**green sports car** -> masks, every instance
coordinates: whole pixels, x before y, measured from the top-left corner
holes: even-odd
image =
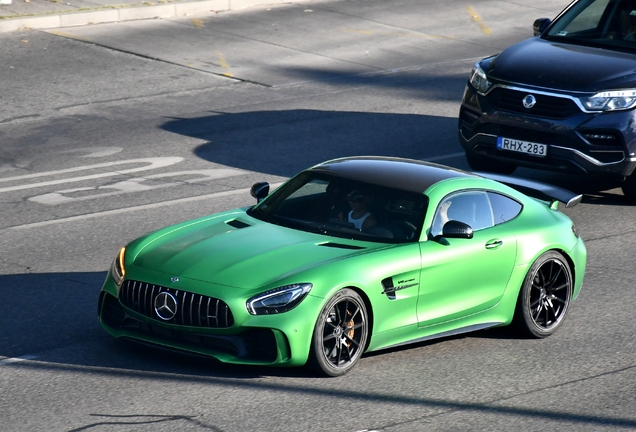
[[[562,324],[570,303],[580,293],[586,265],[586,249],[571,220],[557,209],[559,200],[569,206],[579,203],[581,196],[553,186],[510,177],[476,174],[420,161],[378,157],[355,157],[328,161],[301,172],[270,193],[268,183],[256,183],[251,190],[258,204],[177,224],[140,237],[121,249],[113,263],[99,296],[98,315],[102,326],[111,335],[169,348],[210,356],[231,364],[309,366],[321,375],[338,376],[352,369],[363,353],[495,326],[514,324],[518,330],[532,337],[548,337]]]

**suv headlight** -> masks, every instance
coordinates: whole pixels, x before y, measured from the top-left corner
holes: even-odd
[[[600,92],[590,97],[584,97],[580,98],[581,102],[586,109],[592,111],[606,111],[625,110],[633,108],[636,104],[636,90],[618,90],[614,91],[610,91]]]
[[[122,247],[120,250],[111,267],[111,273],[115,282],[118,286],[122,284],[125,274],[125,269],[124,260],[126,247]]]
[[[270,290],[252,297],[246,303],[246,308],[251,315],[255,315],[276,314],[286,312],[294,308],[304,299],[311,289],[313,285],[310,283],[301,283],[297,284],[289,285]]]
[[[488,81],[486,74],[480,66],[478,62],[473,68],[469,81],[472,86],[481,94],[485,94],[493,84]]]

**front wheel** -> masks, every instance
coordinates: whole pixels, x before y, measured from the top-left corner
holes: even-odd
[[[626,178],[621,186],[623,192],[625,197],[632,201],[636,201],[636,171]]]
[[[518,298],[515,314],[515,321],[518,328],[527,335],[537,338],[544,338],[555,332],[565,318],[572,295],[573,289],[572,274],[568,262],[559,252],[549,251],[539,257],[531,267],[525,279]]]
[[[353,289],[341,289],[326,303],[319,316],[313,334],[309,363],[313,370],[322,375],[335,377],[342,375],[352,369],[364,351],[368,336],[368,316],[365,304],[362,299]]]
[[[512,174],[516,170],[517,166],[508,162],[496,161],[474,153],[466,152],[466,159],[468,164],[473,171],[482,171],[507,175]]]

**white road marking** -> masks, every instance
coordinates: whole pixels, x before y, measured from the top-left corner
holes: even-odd
[[[37,356],[31,355],[26,355],[22,356],[13,358],[7,358],[3,360],[0,360],[0,366],[2,366],[16,363],[35,359],[37,358]]]
[[[46,226],[89,219],[106,216],[116,215],[126,213],[159,208],[179,204],[200,201],[234,195],[249,193],[250,188],[240,189],[190,197],[173,200],[138,206],[118,209],[69,217],[61,219],[52,220],[21,225],[6,228],[6,229],[19,230]],[[272,190],[283,183],[277,183],[269,186]]]
[[[112,184],[94,187],[86,187],[63,190],[31,197],[27,200],[42,204],[51,205],[89,200],[135,192],[139,192],[194,183],[199,182],[241,175],[247,172],[235,169],[210,169],[208,170],[196,170],[165,173],[130,179]],[[185,176],[191,176],[196,175],[199,177],[153,185],[142,184],[149,180],[153,180],[170,177]],[[74,193],[95,191],[94,194],[77,197],[67,196]],[[114,190],[117,192],[100,192],[104,190]]]
[[[0,193],[5,192],[67,183],[114,176],[155,169],[166,167],[180,162],[184,159],[181,157],[156,157],[152,158],[135,159],[84,166],[60,170],[10,177],[0,178],[0,182],[8,182],[40,177],[56,175],[93,169],[111,167],[120,165],[145,163],[148,166],[139,167],[84,176],[61,179],[37,183],[0,188]]]
[[[96,147],[90,148],[80,148],[69,150],[63,151],[60,153],[64,154],[82,152],[87,152],[88,154],[79,157],[103,157],[112,155],[122,151],[124,149],[121,147]]]

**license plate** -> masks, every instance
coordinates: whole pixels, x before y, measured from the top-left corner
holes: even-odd
[[[545,157],[547,154],[547,145],[502,137],[497,137],[497,148],[503,150],[517,152],[522,153],[533,156],[541,157]]]

